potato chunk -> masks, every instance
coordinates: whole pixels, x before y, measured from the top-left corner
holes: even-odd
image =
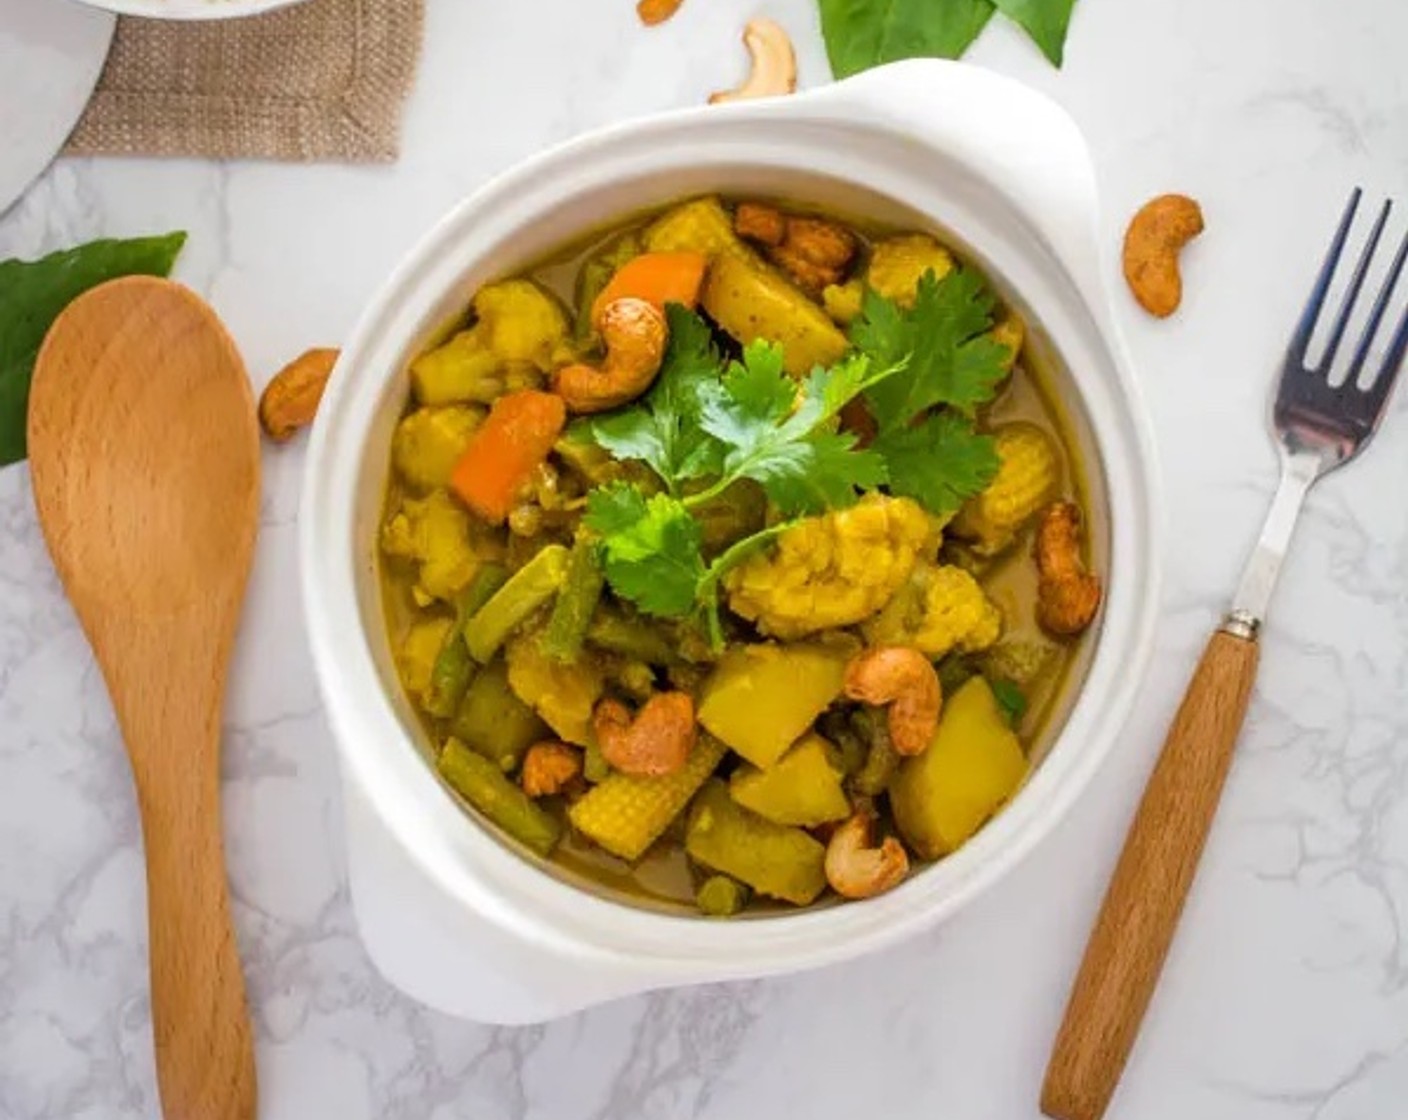
[[[686,832],[686,851],[694,861],[712,870],[727,874],[753,888],[756,892],[801,906],[811,904],[826,886],[824,867],[825,847],[804,830],[775,824],[735,804],[723,782],[714,779],[706,784],[694,802]]]
[[[845,666],[853,650],[848,647],[811,643],[782,646],[763,644],[733,647],[724,655],[703,687],[697,717],[705,728],[753,764],[764,769],[773,765],[841,693]]]
[[[846,818],[851,814],[851,806],[842,788],[842,775],[829,758],[830,746],[820,735],[808,734],[765,771],[748,764],[735,771],[730,780],[730,794],[740,805],[777,824],[811,827]]]
[[[952,852],[969,839],[1015,791],[1027,772],[1027,760],[1019,741],[1003,715],[985,678],[973,677],[946,701],[934,740],[922,754],[904,761],[889,788],[890,804],[899,833],[920,858],[934,859]]]
[[[731,255],[716,258],[710,269],[702,296],[702,306],[721,328],[745,345],[760,338],[783,346],[785,370],[793,376],[803,376],[815,366],[831,366],[850,348],[847,339],[823,310],[782,275],[762,262]]]

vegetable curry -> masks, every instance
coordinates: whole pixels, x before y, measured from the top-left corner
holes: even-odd
[[[767,200],[701,197],[637,219],[580,251],[480,289],[459,328],[410,363],[411,401],[395,432],[381,544],[383,594],[402,687],[421,718],[441,776],[467,807],[523,848],[613,892],[717,916],[877,895],[961,846],[1015,793],[1029,769],[1028,752],[1100,603],[1100,576],[1088,569],[1077,464],[1026,357],[1025,325],[974,270],[927,233],[869,229]]]

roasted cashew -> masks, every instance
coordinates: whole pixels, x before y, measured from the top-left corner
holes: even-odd
[[[767,246],[779,246],[787,236],[787,217],[780,210],[766,204],[754,202],[740,202],[736,209],[734,219],[734,229],[739,236]]]
[[[941,686],[936,672],[929,659],[917,650],[901,646],[880,646],[861,652],[848,663],[844,678],[844,691],[848,698],[874,705],[889,705],[887,721],[890,737],[897,753],[906,756],[919,754],[928,747],[936,730],[942,702]]]
[[[714,93],[708,100],[712,104],[792,93],[796,87],[796,62],[794,48],[785,30],[774,21],[764,18],[755,18],[746,25],[743,34],[743,41],[752,58],[752,70],[747,80],[737,88]]]
[[[612,767],[624,773],[639,776],[663,776],[676,772],[684,766],[697,738],[693,699],[684,692],[664,692],[651,697],[633,717],[625,704],[610,698],[599,701],[593,716],[593,729],[603,756]]]
[[[862,899],[872,897],[894,888],[906,877],[909,867],[908,856],[900,842],[893,836],[887,836],[879,847],[870,847],[873,816],[868,810],[860,809],[833,832],[825,851],[824,868],[827,881],[838,894],[847,899]]]
[[[770,259],[790,275],[795,282],[813,297],[819,297],[823,288],[842,282],[857,250],[856,237],[839,223],[817,218],[791,215],[761,203],[741,203],[735,212],[734,229],[739,236],[758,243]]]
[[[581,752],[560,741],[549,740],[532,745],[524,755],[520,777],[521,788],[530,798],[535,798],[557,794],[583,771]]]
[[[258,412],[262,427],[268,436],[276,442],[284,442],[313,422],[328,380],[340,353],[336,348],[309,349],[282,368],[267,385],[260,399]]]
[[[1151,314],[1162,318],[1171,315],[1181,303],[1182,283],[1179,267],[1179,252],[1187,242],[1201,233],[1204,227],[1203,215],[1197,201],[1183,195],[1167,194],[1151,200],[1136,213],[1127,230],[1123,250],[1123,270],[1130,289],[1141,306]]]
[[[668,20],[674,15],[684,0],[638,0],[636,7],[639,20],[647,26],[655,26]]]
[[[663,314],[647,301],[635,298],[622,298],[605,305],[596,324],[606,349],[606,356],[599,369],[584,363],[574,363],[558,369],[553,376],[553,389],[565,402],[569,411],[577,413],[595,413],[615,408],[639,396],[649,388],[659,371],[668,339],[668,328]]]
[[[1039,573],[1037,614],[1039,623],[1052,634],[1071,637],[1081,632],[1091,623],[1101,602],[1102,591],[1100,578],[1086,571],[1080,552],[1081,513],[1078,507],[1071,502],[1058,502],[1045,509],[1038,525],[1034,546],[1034,554]]]

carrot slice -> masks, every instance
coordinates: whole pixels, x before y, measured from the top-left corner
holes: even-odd
[[[693,309],[698,301],[708,260],[704,254],[684,251],[646,253],[630,260],[619,269],[593,303],[592,322],[597,322],[606,305],[620,298],[638,298],[650,303],[663,313],[666,303],[676,302]]]
[[[519,491],[529,480],[535,468],[545,460],[565,425],[566,409],[563,400],[555,394],[522,389],[499,398],[454,467],[450,482],[451,488],[469,508],[490,523],[503,523],[516,502]]]

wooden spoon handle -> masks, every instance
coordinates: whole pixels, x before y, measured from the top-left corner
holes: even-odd
[[[253,1120],[256,1113],[256,1080],[251,1028],[240,961],[231,916],[223,856],[219,774],[220,681],[212,675],[198,673],[188,680],[148,679],[140,707],[124,702],[133,695],[130,687],[114,689],[120,719],[134,765],[147,865],[151,992],[156,1065],[164,1120]]]
[[[1042,1112],[1056,1120],[1098,1120],[1104,1113],[1123,1070],[1159,976],[1214,815],[1250,697],[1259,655],[1257,641],[1219,631],[1212,636],[1185,694],[1137,812],[1089,942],[1050,1059],[1041,1098]]]

